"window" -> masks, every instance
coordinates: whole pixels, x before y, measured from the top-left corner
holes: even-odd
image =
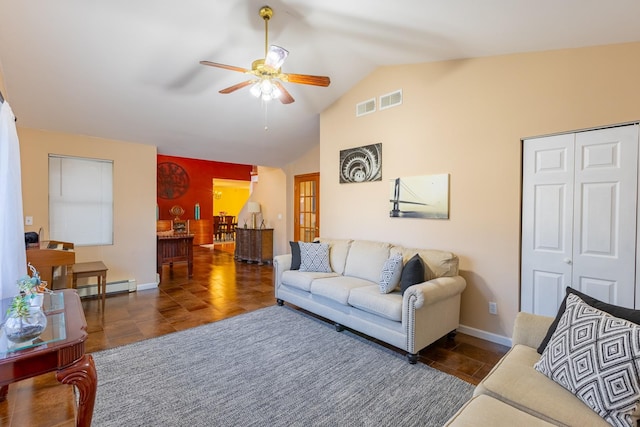
[[[71,242],[78,246],[107,245],[113,244],[113,161],[71,157],[55,155],[49,155],[49,224],[51,240],[57,240]]]

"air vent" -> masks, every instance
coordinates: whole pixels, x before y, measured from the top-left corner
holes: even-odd
[[[397,90],[397,91],[384,95],[380,96],[380,110],[382,110],[396,106],[402,104],[402,90]]]
[[[360,103],[356,105],[356,116],[358,117],[375,112],[376,108],[376,105],[375,98],[368,100]]]

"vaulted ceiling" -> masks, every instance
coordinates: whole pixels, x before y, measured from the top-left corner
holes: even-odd
[[[534,51],[640,41],[640,3],[636,0],[483,0],[407,0],[402,2],[370,0],[178,0],[32,0],[26,1],[0,0],[0,72],[4,77],[7,98],[19,119],[20,126],[156,145],[160,154],[269,166],[283,166],[319,143],[319,114],[379,66],[416,63]],[[248,68],[254,60],[264,56],[264,23],[257,13],[267,3],[275,13],[269,24],[269,42],[285,47],[290,53],[283,67],[283,72],[331,76],[329,88],[290,84],[285,85],[297,102],[287,105],[271,101],[266,107],[245,89],[224,96],[217,91],[247,79],[242,73],[202,66],[198,61],[207,60]]]

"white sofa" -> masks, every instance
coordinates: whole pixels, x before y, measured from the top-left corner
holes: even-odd
[[[512,340],[514,346],[496,365],[475,389],[473,398],[464,405],[447,423],[447,427],[494,426],[595,426],[610,426],[607,422],[570,392],[534,369],[534,365],[540,358],[540,354],[536,351],[554,318],[524,313],[519,313],[516,319]]]
[[[275,295],[279,305],[287,302],[335,322],[338,332],[347,327],[406,351],[410,363],[416,363],[419,351],[443,336],[453,332],[459,326],[460,296],[467,283],[458,273],[458,257],[453,253],[444,251],[406,248],[388,243],[359,240],[337,240],[320,238],[319,242],[329,244],[330,272],[315,272],[291,270],[292,254],[276,256],[273,261]],[[399,289],[385,295],[380,292],[379,281],[384,264],[390,255],[401,253],[405,263],[417,253],[426,265],[424,281],[408,288],[403,295]]]

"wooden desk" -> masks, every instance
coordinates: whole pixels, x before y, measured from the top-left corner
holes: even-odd
[[[106,285],[107,287],[106,274],[108,269],[102,261],[91,262],[77,263],[73,265],[72,278],[72,285],[74,289],[77,289],[77,278],[97,277],[97,286],[98,296],[102,296],[102,305],[104,306],[106,295]]]
[[[169,264],[171,270],[174,262],[188,262],[188,277],[193,277],[193,243],[194,235],[190,234],[176,234],[168,236],[157,236],[157,271],[160,276],[160,282],[162,279],[162,265]]]
[[[92,418],[97,386],[97,374],[92,356],[85,353],[85,342],[88,336],[87,325],[80,299],[75,290],[61,290],[52,295],[45,294],[44,310],[47,316],[48,326],[40,337],[41,343],[21,348],[0,352],[0,401],[6,400],[9,384],[56,370],[56,379],[61,383],[75,386],[78,396],[78,403],[76,423],[78,427],[90,426]],[[3,310],[10,304],[11,298],[0,301]],[[6,337],[2,335],[1,345],[7,346]]]
[[[70,268],[75,262],[75,252],[71,249],[47,249],[48,241],[40,242],[39,248],[30,248],[26,250],[26,254],[27,262],[31,263],[37,270],[42,280],[47,282],[49,289],[54,289],[53,276],[53,269],[58,266],[66,266],[66,276],[64,280],[64,288],[70,288],[72,284],[72,278],[70,272]]]

